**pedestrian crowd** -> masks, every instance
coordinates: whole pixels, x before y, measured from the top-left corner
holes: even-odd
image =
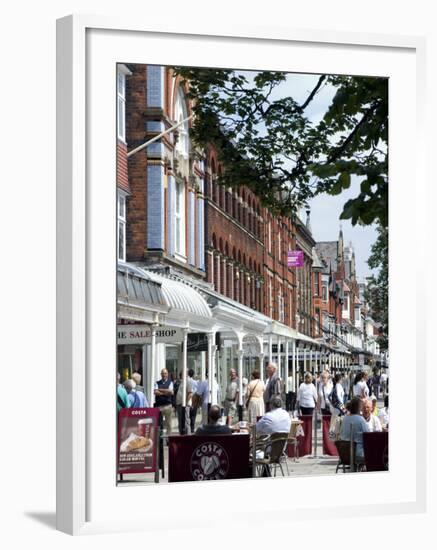
[[[231,433],[230,427],[244,416],[251,425],[256,424],[257,434],[267,434],[290,431],[291,417],[300,415],[305,416],[319,415],[330,418],[329,434],[332,439],[347,439],[352,426],[357,447],[357,457],[362,451],[362,432],[387,430],[389,425],[388,375],[375,367],[371,376],[366,371],[359,371],[353,377],[350,371],[344,374],[336,373],[332,376],[327,369],[316,375],[306,371],[296,393],[291,390],[293,386],[292,372],[288,374],[287,392],[279,375],[277,365],[270,361],[266,367],[266,380],[262,381],[260,371],[256,369],[251,373],[251,380],[242,380],[241,386],[235,369],[230,369],[223,399],[217,380],[196,380],[192,369],[188,369],[185,390],[185,401],[180,377],[170,377],[167,368],[161,369],[161,378],[154,383],[154,406],[160,409],[162,416],[162,425],[166,434],[172,433],[172,420],[175,412],[178,420],[178,430],[180,434]],[[150,407],[141,382],[141,374],[135,371],[130,378],[121,383],[117,373],[117,409]],[[201,416],[200,426],[196,428],[197,415],[200,410]],[[378,410],[378,399],[383,399],[385,405]],[[244,393],[240,400],[240,387]]]

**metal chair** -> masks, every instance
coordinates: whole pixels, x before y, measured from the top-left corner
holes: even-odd
[[[353,443],[353,447],[351,450],[351,442],[347,440],[338,440],[334,442],[338,452],[339,458],[336,469],[337,474],[340,468],[342,468],[344,474],[347,468],[350,471],[362,471],[364,466],[364,460],[356,456],[356,443]]]
[[[278,465],[281,471],[283,477],[284,476],[284,472],[281,461],[285,449],[288,443],[289,433],[275,433],[260,441],[257,445],[257,450],[263,450],[263,458],[255,458],[258,475],[265,475],[270,478],[272,475],[271,467],[273,466],[274,477],[276,477],[276,472]]]

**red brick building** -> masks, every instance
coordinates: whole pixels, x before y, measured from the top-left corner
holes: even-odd
[[[263,294],[263,261],[264,257],[263,224],[259,202],[255,195],[247,188],[226,189],[215,182],[222,169],[214,150],[210,148],[207,153],[205,188],[206,186],[205,199],[206,269],[207,281],[211,283],[216,291],[255,310],[262,312],[264,307]]]
[[[215,181],[223,169],[212,146],[205,151],[194,150],[188,136],[189,121],[126,160],[126,142],[131,150],[188,117],[192,111],[185,90],[170,68],[147,65],[122,66],[124,84],[120,100],[126,113],[119,117],[119,125],[125,124],[124,138],[118,144],[118,166],[120,195],[125,203],[125,220],[119,219],[120,259],[150,268],[174,271],[188,277],[209,282],[217,292],[310,336],[318,334],[314,320],[313,294],[320,291],[321,281],[312,277],[314,243],[310,228],[299,219],[274,216],[260,204],[253,192],[246,187],[226,189]],[[303,250],[305,259],[303,268],[288,268],[287,253],[292,250]]]

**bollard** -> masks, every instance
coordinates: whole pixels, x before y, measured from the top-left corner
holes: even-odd
[[[157,455],[156,469],[155,472],[154,481],[155,483],[159,483],[159,478],[160,468],[163,468],[163,463],[164,459],[162,449],[163,448],[161,439],[162,435],[161,429],[162,428],[158,427],[156,428],[156,432],[157,438],[156,436],[157,447],[156,451]]]
[[[239,421],[243,421],[243,405],[238,405],[238,415]]]
[[[314,448],[313,454],[314,458],[317,458],[317,410],[315,407],[313,414],[313,450]]]

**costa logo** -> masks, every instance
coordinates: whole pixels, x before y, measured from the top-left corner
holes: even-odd
[[[221,445],[211,442],[200,444],[193,452],[190,463],[190,468],[193,479],[197,481],[205,480],[224,479],[229,469],[229,459],[225,450]]]

